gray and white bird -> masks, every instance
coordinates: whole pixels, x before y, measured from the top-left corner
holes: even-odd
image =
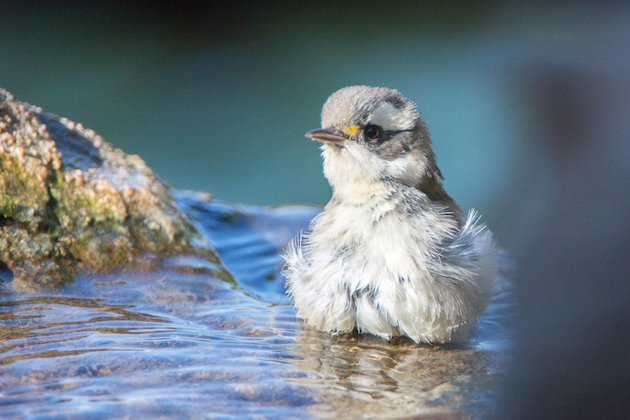
[[[373,334],[386,339],[403,335],[418,343],[446,343],[466,340],[487,305],[492,293],[495,276],[495,250],[491,232],[481,225],[473,209],[464,219],[459,207],[444,189],[442,176],[437,166],[428,131],[414,103],[393,89],[362,86],[341,88],[328,98],[322,110],[322,128],[307,132],[306,137],[321,142],[324,171],[334,193],[321,213],[312,220],[308,231],[290,244],[284,254],[287,291],[305,324],[330,333],[362,332]]]

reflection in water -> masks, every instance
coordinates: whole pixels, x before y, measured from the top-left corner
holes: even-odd
[[[498,297],[478,337],[483,343],[459,348],[437,348],[417,346],[405,340],[389,343],[374,337],[349,335],[336,337],[303,328],[288,305],[278,271],[282,264],[278,251],[317,211],[312,209],[289,208],[265,210],[248,208],[237,210],[221,204],[206,203],[190,194],[181,194],[180,205],[216,245],[239,285],[217,279],[203,261],[190,257],[169,259],[155,272],[126,272],[83,278],[63,290],[30,296],[11,293],[8,283],[0,285],[0,408],[3,416],[92,415],[113,417],[158,416],[258,415],[274,417],[313,415],[373,416],[488,414],[494,405],[494,384],[498,376],[495,358],[503,349],[499,327],[505,301]]]
[[[307,380],[297,382],[315,385],[323,391],[317,395],[318,404],[313,406],[313,413],[320,415],[330,415],[334,414],[355,417],[367,413],[378,416],[408,416],[422,414],[454,413],[463,408],[466,399],[474,399],[475,403],[486,404],[485,410],[492,406],[494,389],[489,386],[494,377],[490,376],[491,355],[471,348],[459,347],[443,348],[417,345],[403,338],[391,344],[375,337],[354,335],[335,337],[305,329],[298,338],[296,366],[310,374]]]

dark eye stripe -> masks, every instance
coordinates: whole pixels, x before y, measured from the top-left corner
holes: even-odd
[[[389,140],[393,136],[398,133],[405,132],[409,132],[414,131],[413,129],[397,130],[384,130],[381,126],[374,124],[368,123],[362,127],[363,134],[368,141],[370,143],[378,145],[382,144]]]
[[[399,133],[406,132],[411,132],[415,130],[411,129],[407,129],[405,130],[385,130],[382,135],[383,141],[389,140],[391,137]]]
[[[411,132],[415,130],[413,129],[405,129],[403,130],[386,130],[385,133],[390,133],[392,134],[404,132]]]

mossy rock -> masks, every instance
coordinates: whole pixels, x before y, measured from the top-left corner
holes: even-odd
[[[13,286],[24,291],[43,287],[57,287],[75,279],[79,273],[107,272],[131,266],[148,255],[158,257],[180,254],[197,254],[213,262],[221,275],[225,275],[216,253],[201,237],[170,195],[169,187],[156,177],[141,158],[114,148],[95,132],[67,119],[43,112],[40,108],[18,101],[7,91],[0,89],[0,261],[13,272]]]

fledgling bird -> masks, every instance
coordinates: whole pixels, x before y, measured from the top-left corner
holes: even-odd
[[[329,97],[322,110],[322,128],[307,132],[306,137],[321,142],[324,171],[334,193],[323,211],[311,221],[309,231],[288,246],[284,256],[287,291],[305,324],[335,334],[356,331],[374,334],[386,339],[403,335],[418,343],[446,343],[466,340],[491,297],[495,276],[495,254],[492,236],[472,209],[464,219],[459,207],[444,189],[442,176],[437,166],[428,131],[414,103],[393,89],[362,86],[352,86],[338,90]]]

